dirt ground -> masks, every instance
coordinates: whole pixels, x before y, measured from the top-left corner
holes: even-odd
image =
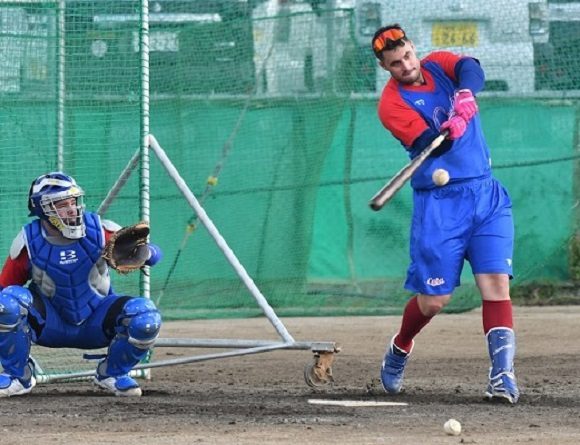
[[[3,400],[0,406],[2,444],[165,444],[509,444],[522,443],[545,444],[580,444],[580,311],[579,307],[515,307],[518,348],[516,370],[522,395],[519,405],[492,404],[482,399],[489,367],[479,311],[436,317],[417,338],[415,350],[407,368],[405,394],[393,397],[368,388],[377,377],[387,339],[397,330],[400,317],[294,318],[282,319],[286,327],[296,341],[335,341],[342,346],[333,366],[335,385],[321,390],[309,388],[303,380],[303,367],[312,361],[311,351],[277,351],[154,369],[151,380],[142,382],[144,396],[136,399],[115,398],[100,392],[88,382],[39,385],[30,395]],[[162,337],[225,338],[277,340],[276,332],[265,319],[169,322],[163,327]],[[307,401],[314,398],[336,400],[368,400],[407,402],[408,406],[350,407],[312,405]],[[156,359],[217,352],[210,350],[158,348]],[[464,430],[460,436],[446,436],[442,425],[449,418],[459,419]]]

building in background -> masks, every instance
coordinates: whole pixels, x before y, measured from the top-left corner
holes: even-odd
[[[352,1],[334,0],[267,0],[255,7],[253,12],[254,54],[258,93],[270,95],[290,95],[331,91],[351,91],[354,72],[345,70],[350,68],[350,59],[355,48],[354,31],[354,17],[352,9]]]
[[[254,86],[253,48],[251,14],[255,1],[251,0],[232,1],[228,0],[151,0],[149,4],[149,43],[150,87],[152,93],[204,94],[209,93],[241,94],[250,92]],[[140,78],[126,74],[140,72],[134,67],[140,65],[139,54],[139,27],[138,0],[73,0],[66,3],[67,76],[87,80],[86,85],[76,84],[79,92],[126,91],[138,91]]]
[[[479,59],[486,71],[487,81],[485,91],[524,95],[539,91],[580,91],[580,0],[496,0],[484,2],[477,0],[445,0],[437,3],[420,0],[153,0],[149,2],[150,86],[152,94],[258,94],[270,96],[281,96],[301,94],[348,93],[379,94],[389,74],[379,68],[370,48],[370,40],[376,28],[398,21],[414,41],[421,56],[439,48],[469,54]],[[0,94],[28,93],[43,96],[56,81],[59,55],[63,57],[68,94],[130,94],[140,89],[139,65],[138,0],[69,0],[65,2],[64,53],[60,49],[58,25],[58,2],[42,0],[16,0],[0,4]]]
[[[41,1],[30,1],[26,3],[8,2],[0,8],[0,94],[16,94],[24,92],[32,94],[45,93],[49,86],[54,83],[56,74],[55,64],[56,56],[56,10],[42,8]]]
[[[370,48],[370,40],[378,27],[396,22],[401,24],[415,43],[420,56],[439,49],[468,54],[479,59],[486,72],[486,91],[516,94],[530,94],[542,86],[542,74],[536,80],[536,74],[540,68],[537,57],[549,57],[554,47],[547,44],[549,36],[565,33],[567,29],[548,33],[548,1],[498,0],[483,2],[476,0],[448,0],[441,2],[428,2],[422,0],[391,1],[387,0],[268,0],[255,6],[253,13],[253,27],[255,52],[254,61],[259,92],[270,94],[291,94],[326,91],[331,85],[333,91],[347,91],[379,94],[389,74],[379,68]],[[551,77],[557,76],[557,72],[552,72]],[[331,15],[326,11],[336,11]]]
[[[545,39],[535,45],[536,75],[536,88],[540,90],[571,90],[580,91],[580,1],[560,0],[548,0],[548,4],[536,13],[541,17],[542,28],[544,31]]]
[[[434,50],[441,49],[468,54],[479,59],[486,72],[486,91],[503,91],[516,94],[530,93],[535,90],[534,42],[545,40],[547,34],[539,13],[534,19],[533,13],[543,11],[547,5],[546,1],[530,2],[523,0],[498,0],[492,1],[466,0],[451,0],[440,2],[427,2],[423,0],[389,1],[385,0],[355,0],[354,5],[357,21],[357,39],[362,47],[368,46],[373,34],[379,26],[398,22],[406,31],[417,47],[419,55],[423,56]],[[387,78],[387,74],[383,69],[376,72],[376,89],[380,91]]]

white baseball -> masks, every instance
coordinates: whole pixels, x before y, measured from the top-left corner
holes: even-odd
[[[447,184],[449,182],[450,178],[448,171],[444,169],[436,169],[433,173],[432,175],[432,179],[434,183],[438,186],[442,186]]]
[[[454,419],[449,419],[444,425],[444,430],[446,434],[456,436],[460,435],[461,433],[462,428],[460,422]]]

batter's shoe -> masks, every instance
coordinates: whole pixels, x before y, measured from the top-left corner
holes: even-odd
[[[94,378],[95,385],[114,394],[114,395],[124,397],[140,397],[142,393],[141,389],[136,381],[128,375],[117,376],[117,377],[101,375],[97,374]]]
[[[517,385],[516,378],[513,372],[504,372],[494,376],[490,376],[489,382],[485,394],[489,400],[505,400],[512,404],[517,403],[520,395]]]
[[[394,342],[396,336],[392,338],[384,358],[381,369],[381,384],[386,392],[392,394],[397,394],[401,392],[403,381],[405,367],[409,356],[412,351],[415,342],[413,342],[409,351],[405,351],[395,345]]]

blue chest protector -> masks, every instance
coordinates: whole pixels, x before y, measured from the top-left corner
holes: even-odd
[[[479,115],[477,113],[468,124],[465,134],[460,138],[454,141],[450,150],[437,157],[432,156],[427,159],[413,176],[411,184],[414,189],[428,189],[435,188],[432,178],[433,171],[440,168],[448,171],[453,182],[486,177],[491,175],[490,159],[489,149],[484,138]],[[455,91],[457,87],[445,73],[439,64],[430,61],[422,65],[433,77],[434,87],[433,91],[414,91],[399,87],[400,94],[403,99],[410,107],[421,115],[429,127],[438,132],[442,123],[448,119],[448,115],[453,106],[452,102]],[[411,153],[412,158],[419,153]]]
[[[24,227],[29,255],[32,263],[46,274],[54,282],[55,288],[54,296],[46,295],[65,321],[76,325],[87,319],[106,295],[99,294],[91,284],[89,277],[91,271],[100,257],[104,243],[104,238],[99,215],[85,211],[84,218],[86,229],[86,236],[72,243],[63,246],[53,245],[46,241],[42,234],[41,220],[35,220]],[[30,288],[40,292],[39,287],[34,282]]]

